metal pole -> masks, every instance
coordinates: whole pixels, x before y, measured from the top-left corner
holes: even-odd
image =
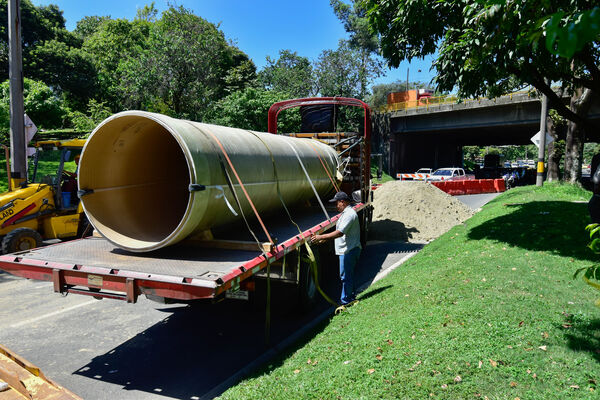
[[[547,96],[543,95],[542,96],[541,112],[540,121],[540,136],[538,154],[537,172],[536,181],[536,186],[543,186],[544,166],[545,155],[546,137],[547,106]]]
[[[13,180],[20,181],[26,180],[26,159],[24,127],[23,81],[22,68],[21,20],[20,15],[20,0],[9,0],[8,6],[9,40],[9,73],[10,95],[10,124],[11,158],[11,174]]]

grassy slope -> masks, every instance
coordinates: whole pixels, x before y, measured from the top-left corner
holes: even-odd
[[[530,399],[597,398],[596,387],[600,380],[598,364],[600,360],[600,310],[592,304],[599,294],[579,280],[572,280],[573,270],[590,264],[596,258],[585,248],[586,238],[583,228],[589,221],[586,204],[571,202],[589,199],[590,193],[574,187],[548,184],[543,188],[525,187],[514,189],[497,198],[464,224],[456,227],[429,245],[416,256],[360,296],[361,302],[345,313],[330,320],[302,344],[223,395],[226,399],[305,398],[343,399],[402,398],[471,398]]]

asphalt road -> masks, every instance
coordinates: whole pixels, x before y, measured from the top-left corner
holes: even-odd
[[[300,315],[293,311],[284,293],[274,289],[270,345],[265,345],[265,311],[239,300],[193,306],[163,305],[141,298],[136,305],[114,300],[96,300],[89,297],[72,295],[66,297],[53,293],[51,282],[31,281],[0,272],[0,342],[38,366],[51,378],[86,399],[209,399],[231,384],[259,359],[263,360],[296,339],[296,345],[301,345],[312,338],[327,322],[331,308],[322,301],[311,314]],[[357,286],[365,287],[388,269],[415,254],[423,245],[394,242],[371,242],[363,252],[357,270]],[[337,281],[325,290],[336,297],[339,289]],[[312,325],[313,329],[299,338],[298,332]]]
[[[483,193],[485,194],[464,195],[458,196],[454,196],[459,200],[471,208],[475,210],[479,209],[481,207],[501,194],[502,193]]]
[[[285,292],[274,289],[269,346],[265,342],[265,310],[239,300],[229,300],[217,304],[183,305],[163,305],[141,298],[136,305],[113,300],[97,300],[84,296],[70,295],[66,297],[53,293],[52,283],[21,279],[0,271],[0,342],[38,366],[51,378],[86,399],[206,399],[217,395],[252,369],[289,345],[300,346],[311,339],[327,322],[332,308],[322,301],[310,314],[301,315],[294,311]],[[417,252],[423,245],[395,242],[370,242],[364,251],[357,267],[357,285],[362,290]],[[456,196],[471,208],[477,209],[498,194]],[[338,296],[340,284],[334,279],[325,289],[329,295]]]

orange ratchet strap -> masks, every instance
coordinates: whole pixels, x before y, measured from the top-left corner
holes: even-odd
[[[327,168],[316,148],[313,145],[310,140],[307,142],[311,148],[316,154],[323,167],[333,186],[336,190],[336,192],[340,192],[340,190],[335,181],[332,177]]]
[[[270,243],[275,244],[269,233],[253,203],[242,182],[235,168],[222,144],[219,140],[213,133],[206,129],[205,130],[214,140],[218,145],[220,149],[225,157],[229,166],[233,172],[251,207],[254,212]]]

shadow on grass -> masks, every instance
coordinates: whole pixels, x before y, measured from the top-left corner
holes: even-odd
[[[598,260],[596,256],[586,247],[589,237],[584,229],[590,222],[586,203],[575,203],[563,201],[544,201],[540,202],[505,204],[512,212],[486,221],[470,230],[468,238],[478,240],[484,239],[493,240],[532,251],[544,251],[581,260]]]
[[[412,234],[419,231],[415,228],[408,228],[401,222],[386,219],[386,220],[373,221],[369,227],[369,240],[392,240],[403,241],[405,242],[414,237]]]
[[[565,330],[565,337],[567,340],[567,345],[571,350],[579,352],[586,352],[591,353],[592,357],[598,362],[600,362],[600,318],[591,319],[584,319],[575,315],[569,317],[566,322],[561,328]]]
[[[358,296],[358,300],[362,301],[374,296],[375,296],[384,291],[394,286],[392,285],[387,285],[368,292],[363,292]]]

